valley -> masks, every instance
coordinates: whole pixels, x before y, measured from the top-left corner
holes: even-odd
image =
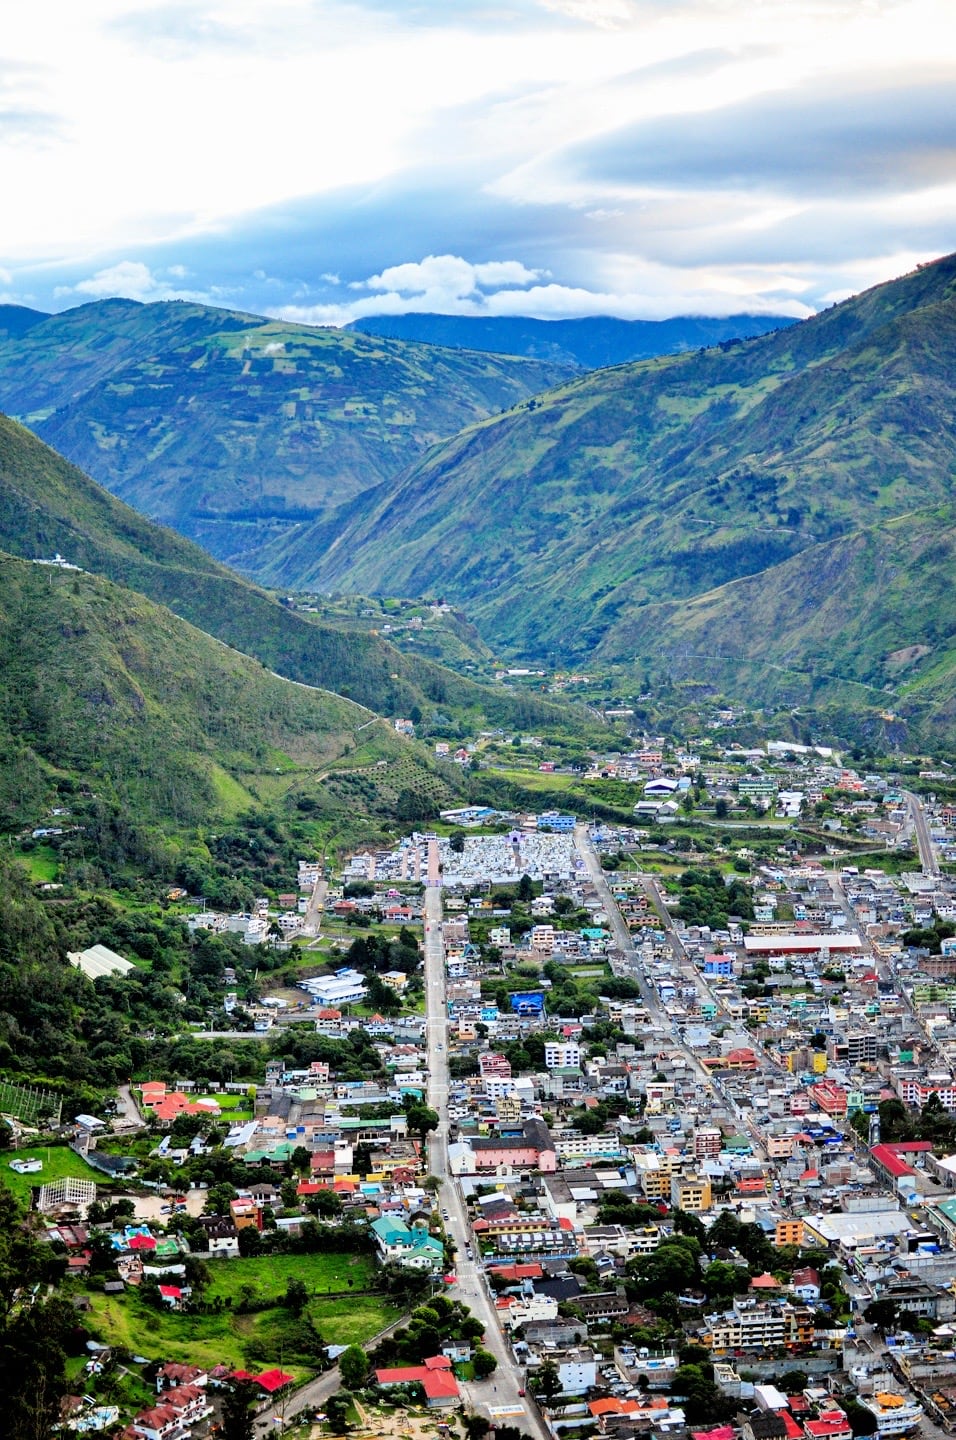
[[[357,1432],[427,1435],[459,1415],[466,1440],[553,1440],[582,1419],[588,1433],[723,1426],[742,1440],[851,1440],[852,1435],[948,1433],[950,1412],[923,1372],[951,1373],[946,1327],[956,1266],[947,1175],[956,1141],[951,982],[956,876],[948,353],[953,265],[944,260],[788,329],[567,378],[505,358],[453,352],[469,377],[451,439],[410,421],[412,448],[383,482],[366,455],[350,497],[329,489],[321,517],[256,515],[240,573],[202,549],[196,511],[169,530],[105,489],[15,419],[0,420],[0,1067],[2,1345],[19,1374],[13,1433],[68,1412],[79,1428],[153,1440],[290,1431],[300,1440]],[[323,355],[373,397],[348,418],[375,439],[379,364],[409,364],[424,344],[282,331],[204,307],[109,305],[60,317],[5,315],[6,379],[56,403],[36,429],[70,431],[57,386],[77,386],[76,434],[170,380],[172,361],[143,359],[143,327],[174,356],[186,408],[207,408],[206,370]],[[787,1435],[749,1435],[752,1407],[779,1375]],[[198,496],[142,451],[137,461],[167,495]],[[419,360],[436,384],[458,387],[444,351]],[[285,460],[265,418],[256,441]],[[183,436],[208,449],[210,433],[186,423]],[[336,475],[352,451],[334,441]]]

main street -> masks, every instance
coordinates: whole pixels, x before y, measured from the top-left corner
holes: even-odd
[[[925,875],[938,877],[940,873],[939,863],[922,806],[918,797],[912,792],[904,791],[903,794],[907,804],[913,824],[916,841],[922,869]]]
[[[479,1260],[466,1256],[471,1237],[465,1206],[457,1185],[450,1176],[448,1164],[448,1092],[449,1084],[445,958],[442,931],[441,886],[430,882],[425,891],[424,914],[424,960],[429,1083],[428,1102],[439,1116],[439,1126],[429,1139],[429,1171],[440,1180],[439,1202],[451,1219],[445,1224],[457,1247],[456,1269],[457,1283],[451,1295],[465,1302],[485,1329],[485,1347],[495,1356],[499,1367],[489,1381],[475,1382],[465,1387],[467,1398],[474,1405],[484,1405],[492,1411],[514,1412],[503,1423],[522,1425],[541,1440],[551,1440],[531,1400],[519,1392],[525,1387],[501,1329]],[[429,877],[438,876],[434,858],[429,866]]]

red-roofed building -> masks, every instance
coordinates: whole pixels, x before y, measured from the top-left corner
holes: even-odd
[[[750,1282],[750,1290],[776,1291],[781,1289],[780,1284],[770,1272],[765,1272],[760,1275],[752,1278]]]
[[[541,1279],[543,1274],[542,1266],[536,1262],[522,1264],[495,1264],[488,1267],[493,1273],[513,1283],[526,1279]]]
[[[786,1410],[777,1412],[785,1425],[786,1431],[786,1440],[801,1440],[803,1433],[800,1426],[789,1411]]]
[[[733,1426],[729,1425],[719,1426],[707,1431],[691,1431],[692,1440],[734,1440],[735,1432]]]
[[[255,1383],[268,1393],[272,1394],[293,1382],[294,1377],[278,1368],[275,1368],[253,1377]]]
[[[805,1421],[803,1427],[805,1435],[811,1440],[852,1440],[852,1431],[846,1415],[840,1409],[832,1409],[821,1413],[818,1419]]]
[[[824,1079],[808,1088],[809,1094],[818,1109],[829,1115],[845,1115],[847,1111],[847,1091],[831,1079]]]
[[[417,1383],[422,1385],[429,1408],[439,1408],[457,1404],[460,1398],[459,1388],[452,1370],[451,1362],[445,1355],[427,1358],[422,1365],[401,1367],[374,1371],[379,1387]]]
[[[902,1156],[928,1152],[933,1149],[930,1141],[914,1141],[910,1142],[889,1142],[876,1145],[871,1148],[870,1155],[880,1169],[893,1180],[915,1174],[913,1167],[904,1160]]]

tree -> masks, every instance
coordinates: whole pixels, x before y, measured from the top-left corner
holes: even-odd
[[[725,820],[729,812],[728,802],[725,798],[721,797],[715,801],[714,810],[715,818],[719,820]]]
[[[238,1233],[238,1247],[240,1256],[246,1258],[260,1254],[262,1249],[262,1240],[259,1232],[253,1225],[241,1227]]]
[[[475,1349],[472,1360],[475,1378],[480,1380],[489,1377],[497,1368],[497,1359],[488,1351],[480,1347]]]
[[[737,1266],[716,1260],[704,1271],[702,1281],[705,1293],[709,1301],[716,1303],[729,1301],[737,1294],[747,1289],[749,1278],[746,1272],[739,1270]]]
[[[896,1302],[888,1298],[873,1300],[865,1308],[863,1312],[863,1318],[869,1324],[884,1332],[893,1328],[896,1321]]]
[[[325,1412],[332,1431],[336,1434],[345,1434],[349,1428],[347,1417],[349,1403],[344,1395],[337,1393],[329,1397],[325,1404]]]
[[[288,1281],[282,1303],[295,1314],[300,1314],[308,1302],[308,1290],[304,1281],[298,1277],[291,1277]]]
[[[440,1118],[437,1112],[422,1103],[415,1101],[409,1101],[406,1106],[406,1113],[409,1130],[414,1134],[418,1135],[423,1147],[428,1133],[434,1131],[438,1128]]]
[[[227,1390],[222,1402],[221,1440],[253,1440],[255,1424],[253,1406],[258,1397],[257,1387],[251,1381],[237,1381]]]
[[[561,1389],[560,1378],[558,1368],[553,1360],[546,1359],[536,1372],[534,1379],[534,1389],[536,1394],[546,1399],[552,1399]]]
[[[674,1215],[673,1226],[676,1233],[691,1236],[703,1246],[707,1237],[706,1228],[698,1216],[690,1212],[677,1210]]]
[[[348,1389],[353,1391],[362,1388],[367,1378],[369,1369],[369,1362],[367,1354],[360,1346],[354,1344],[347,1347],[339,1358],[339,1370],[343,1385]]]
[[[732,1417],[736,1409],[736,1403],[728,1398],[713,1381],[711,1366],[680,1365],[673,1375],[672,1394],[683,1397],[683,1406],[688,1424],[693,1425],[720,1423]]]
[[[529,875],[526,873],[520,877],[517,888],[517,899],[526,904],[533,898],[534,892],[533,883]]]

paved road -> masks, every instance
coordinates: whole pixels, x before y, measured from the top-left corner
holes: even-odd
[[[117,1131],[128,1131],[145,1127],[145,1123],[137,1106],[130,1087],[125,1085],[117,1087],[116,1097],[117,1112],[112,1122],[112,1130]]]
[[[574,836],[575,846],[583,861],[589,878],[602,902],[616,946],[623,954],[640,989],[641,997],[650,1020],[657,1025],[670,1028],[670,1019],[661,1003],[656,987],[647,979],[642,963],[635,949],[632,936],[611,893],[607,880],[600,864],[600,859],[585,824],[575,826]],[[648,890],[649,899],[657,910],[659,903],[657,897]]]
[[[341,1387],[341,1379],[337,1365],[283,1398],[280,1398],[256,1414],[256,1429],[261,1433],[272,1430],[279,1423],[289,1420],[305,1411],[322,1411],[327,1400]],[[371,1347],[407,1322],[408,1316],[404,1315],[367,1342],[366,1349]]]
[[[313,937],[318,934],[325,906],[325,902],[328,890],[328,882],[323,878],[318,878],[313,888],[308,907],[303,918],[302,933]]]
[[[551,1440],[531,1400],[518,1394],[524,1383],[498,1322],[480,1263],[468,1259],[466,1247],[470,1238],[465,1207],[458,1188],[448,1173],[448,1026],[445,987],[444,948],[441,927],[442,914],[441,889],[430,883],[425,891],[424,914],[424,960],[429,1079],[428,1104],[439,1113],[441,1122],[429,1141],[429,1171],[442,1182],[438,1200],[451,1219],[445,1223],[458,1248],[455,1267],[457,1283],[451,1294],[467,1304],[485,1329],[485,1346],[498,1360],[498,1368],[489,1381],[462,1386],[470,1405],[513,1407],[518,1413],[510,1423],[522,1424],[533,1435],[543,1440]]]
[[[903,792],[908,806],[913,824],[922,869],[925,874],[939,877],[940,871],[939,863],[921,802],[913,792]]]

